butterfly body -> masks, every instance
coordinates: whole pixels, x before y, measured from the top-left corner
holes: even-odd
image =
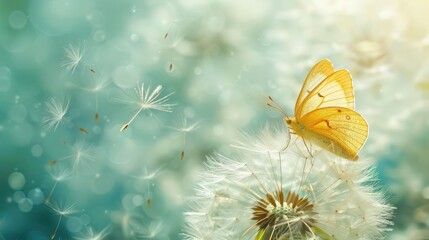
[[[295,108],[295,118],[286,117],[285,122],[294,133],[304,139],[304,143],[308,141],[344,158],[354,161],[358,159],[358,152],[366,141],[368,134],[368,126],[364,118],[358,113],[354,111],[354,95],[350,73],[346,70],[334,71],[331,63],[327,60],[322,60],[311,69],[305,81],[296,103]]]

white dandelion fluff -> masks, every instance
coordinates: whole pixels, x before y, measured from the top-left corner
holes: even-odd
[[[92,145],[87,144],[83,139],[78,139],[71,147],[73,154],[65,158],[70,158],[72,162],[72,167],[74,174],[78,174],[79,170],[82,169],[88,170],[88,163],[94,161],[95,161],[96,158],[93,152],[93,150]]]
[[[85,232],[80,233],[80,235],[75,237],[74,239],[79,240],[100,240],[104,239],[108,236],[109,232],[109,228],[107,227],[97,232],[92,227],[88,227]]]
[[[42,121],[46,128],[49,129],[53,128],[55,132],[57,128],[66,118],[66,115],[68,111],[70,103],[70,99],[69,98],[65,98],[60,100],[55,98],[51,98],[44,104],[46,104],[47,112],[46,116],[42,119]]]
[[[186,117],[183,117],[181,121],[180,126],[176,127],[170,127],[173,129],[177,131],[182,133],[183,139],[182,146],[182,150],[180,155],[180,159],[183,160],[184,160],[185,155],[186,141],[186,137],[187,133],[191,132],[199,128],[200,126],[200,122],[195,122],[192,124],[188,124],[188,121]]]
[[[51,239],[55,239],[60,225],[63,218],[64,217],[74,214],[78,212],[76,204],[71,202],[67,202],[64,204],[60,204],[56,202],[48,202],[47,205],[53,212],[60,216],[56,225],[55,229],[52,234],[51,237]]]
[[[64,49],[67,60],[62,64],[62,67],[66,70],[72,73],[75,71],[79,64],[81,64],[86,48],[86,44],[76,44],[78,45],[69,44],[67,48],[66,46]]]
[[[55,160],[55,165],[51,166],[48,165],[47,170],[52,179],[55,181],[48,195],[45,200],[46,205],[47,204],[49,203],[54,192],[59,182],[61,182],[71,178],[72,174],[72,171],[65,165],[61,163],[57,163]]]
[[[185,213],[186,225],[183,235],[185,239],[256,239],[260,240],[281,239],[382,239],[391,223],[389,219],[392,215],[393,208],[386,203],[382,193],[375,185],[374,174],[370,161],[362,160],[351,162],[324,151],[316,153],[313,158],[307,158],[304,146],[299,144],[299,138],[292,138],[288,148],[283,153],[272,149],[281,148],[285,145],[279,144],[275,147],[263,144],[276,141],[284,143],[286,133],[271,127],[264,130],[262,136],[253,140],[247,135],[252,144],[237,149],[237,154],[233,157],[218,155],[209,157],[207,164],[208,170],[202,173],[195,196],[189,198],[190,211]],[[240,141],[242,146],[247,141]]]
[[[120,103],[126,104],[137,107],[138,109],[137,111],[128,122],[121,127],[120,131],[124,131],[136,118],[143,110],[155,110],[167,112],[172,112],[172,107],[176,105],[168,103],[169,97],[174,93],[170,93],[162,97],[159,97],[162,91],[162,85],[158,85],[152,92],[150,86],[145,89],[143,83],[140,85],[138,84],[137,88],[134,88],[134,93],[130,94],[126,94],[126,98],[116,99]]]

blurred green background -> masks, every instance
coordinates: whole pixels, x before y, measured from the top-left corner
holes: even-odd
[[[62,217],[56,235],[58,239],[87,239],[98,234],[106,239],[179,239],[184,223],[182,214],[197,182],[194,176],[204,168],[205,155],[227,148],[243,129],[257,129],[266,122],[281,121],[280,114],[265,107],[266,97],[271,94],[290,114],[308,69],[320,59],[329,58],[336,69],[348,68],[353,76],[357,109],[368,121],[370,129],[368,141],[360,153],[361,158],[374,158],[382,188],[390,202],[396,207],[393,230],[387,239],[429,239],[429,161],[428,157],[429,137],[429,25],[427,21],[429,2],[424,0],[340,1],[318,0],[303,1],[221,0],[135,1],[89,0],[0,0],[0,239],[50,239],[61,217],[44,201],[49,197],[51,204],[73,204],[75,211]],[[141,112],[124,132],[118,131],[138,110],[135,103],[122,104],[117,98],[133,97],[133,88],[143,83],[152,90],[162,84],[160,98],[171,93],[167,103],[174,105],[171,112],[153,110]],[[52,99],[70,99],[68,111],[57,128],[47,128],[42,122],[49,114],[47,103]],[[65,52],[70,46],[85,49],[74,73],[64,69],[63,64],[68,61]],[[99,113],[99,121],[95,121],[95,113]]]

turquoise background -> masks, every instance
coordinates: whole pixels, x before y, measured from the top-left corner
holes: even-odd
[[[337,69],[348,68],[353,76],[357,109],[367,120],[370,127],[369,139],[360,153],[361,157],[374,159],[383,190],[390,203],[396,207],[393,230],[388,239],[425,239],[429,234],[429,163],[427,155],[429,127],[429,72],[427,68],[429,48],[429,26],[426,21],[429,3],[423,0],[407,1],[210,1],[187,0],[171,1],[52,0],[14,1],[0,0],[0,239],[49,239],[60,217],[43,202],[56,182],[48,173],[57,168],[70,169],[77,154],[76,147],[83,143],[85,155],[75,171],[68,179],[57,184],[50,199],[59,203],[75,203],[76,212],[62,219],[57,235],[58,239],[84,237],[89,228],[97,232],[107,229],[106,239],[179,239],[184,223],[183,212],[197,182],[195,174],[204,170],[205,156],[216,151],[226,151],[243,129],[258,129],[267,122],[281,122],[281,115],[265,106],[267,96],[271,94],[290,114],[309,68],[320,59],[329,58]],[[163,85],[161,97],[170,94],[168,103],[175,104],[172,112],[143,111],[124,132],[118,131],[138,109],[132,104],[122,104],[115,99],[133,95],[133,88],[142,83],[153,90],[158,85]],[[55,130],[44,127],[43,119],[47,114],[47,103],[50,98],[71,100],[65,121]],[[67,59],[64,51],[69,45],[86,47],[82,60],[73,73],[61,67]],[[107,80],[105,87],[98,92],[84,91],[100,78]],[[184,122],[198,127],[188,132],[182,130]],[[94,121],[97,94],[100,121]],[[182,149],[185,153],[184,160],[179,159]],[[89,133],[85,135],[79,128],[85,128]]]

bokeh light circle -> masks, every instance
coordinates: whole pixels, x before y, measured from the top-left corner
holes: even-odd
[[[14,11],[10,13],[9,18],[9,24],[12,28],[19,29],[25,27],[27,23],[27,16],[21,11]]]
[[[28,194],[28,197],[32,200],[33,204],[37,205],[42,203],[44,200],[44,195],[40,188],[34,188],[36,189],[32,189]]]
[[[83,226],[81,221],[80,218],[74,216],[70,216],[72,217],[69,217],[66,224],[67,228],[70,232],[75,233],[79,232],[82,228]]]
[[[18,203],[18,207],[20,210],[20,211],[25,213],[30,212],[33,208],[33,203],[31,199],[27,198],[22,198]]]
[[[18,203],[21,199],[25,198],[25,194],[21,191],[16,191],[13,195],[13,197],[12,197],[15,202]]]
[[[44,152],[43,147],[37,144],[35,145],[31,148],[31,154],[35,157],[40,157],[43,153]]]
[[[8,182],[10,187],[15,190],[19,190],[24,187],[25,183],[26,182],[25,177],[22,173],[18,172],[14,172],[9,175]]]

